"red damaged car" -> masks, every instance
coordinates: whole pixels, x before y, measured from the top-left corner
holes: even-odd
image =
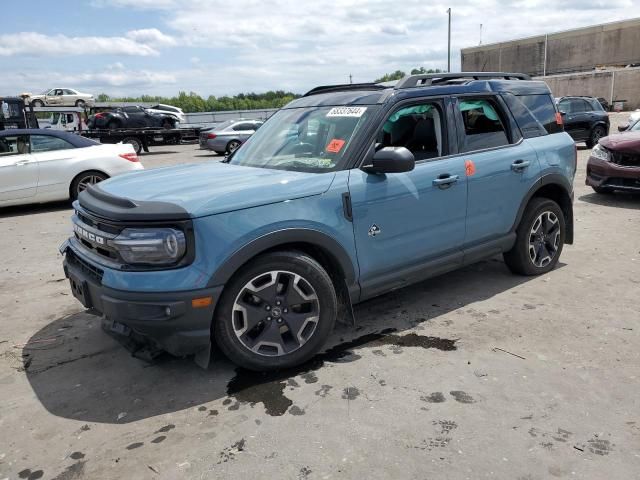
[[[640,193],[640,129],[633,128],[629,131],[601,138],[598,143],[593,149],[587,164],[587,171],[586,184],[590,186],[598,193],[610,193],[616,190],[621,190]]]

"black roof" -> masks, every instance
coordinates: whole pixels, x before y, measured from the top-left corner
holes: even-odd
[[[550,94],[549,87],[542,81],[532,81],[528,75],[515,73],[493,72],[463,72],[457,73],[423,74],[407,76],[397,82],[333,85],[317,87],[307,92],[304,96],[289,103],[285,108],[295,108],[313,106],[352,105],[371,105],[384,103],[390,98],[403,99],[428,95],[430,96],[472,93],[507,92],[517,95]]]
[[[74,147],[79,148],[87,147],[96,145],[98,142],[88,138],[73,133],[50,129],[7,129],[0,131],[0,138],[9,136],[22,135],[43,135],[61,138],[72,144]]]

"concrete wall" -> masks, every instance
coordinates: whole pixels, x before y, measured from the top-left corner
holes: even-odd
[[[611,103],[617,100],[628,100],[625,104],[625,110],[631,110],[640,108],[640,68],[630,68],[595,72],[579,73],[541,77],[549,86],[555,97],[570,95],[583,95],[604,98]]]
[[[533,75],[554,74],[591,70],[599,66],[623,66],[640,63],[640,18],[600,25],[563,32],[462,49],[461,54],[462,71],[492,71],[521,72]]]

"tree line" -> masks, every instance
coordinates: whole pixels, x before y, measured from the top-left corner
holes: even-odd
[[[254,110],[276,108],[280,108],[294,99],[299,98],[300,94],[279,90],[263,93],[241,93],[237,95],[216,97],[212,95],[205,98],[194,92],[180,91],[177,96],[170,97],[145,95],[137,97],[113,97],[103,92],[96,97],[98,102],[161,103],[181,108],[185,113],[216,111],[241,110]],[[376,83],[397,80],[403,77],[407,74],[399,69],[394,72],[386,74],[374,81]],[[420,67],[411,70],[411,74],[440,73],[441,69],[427,69]]]

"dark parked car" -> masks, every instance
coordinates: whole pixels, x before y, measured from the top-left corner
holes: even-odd
[[[112,111],[96,113],[90,117],[87,125],[89,129],[143,128],[155,127],[168,129],[175,128],[177,120],[173,115],[147,111],[143,107],[137,106],[128,106],[115,109]]]
[[[608,113],[603,108],[601,104],[596,98],[590,97],[562,97],[557,99],[558,108],[563,116],[565,130],[577,142],[585,142],[588,148],[592,148],[597,144],[599,139],[608,135],[610,124]]]
[[[587,171],[586,184],[590,186],[598,193],[610,193],[616,190],[621,190],[640,193],[640,121],[630,131],[602,138],[593,150],[587,164]]]

